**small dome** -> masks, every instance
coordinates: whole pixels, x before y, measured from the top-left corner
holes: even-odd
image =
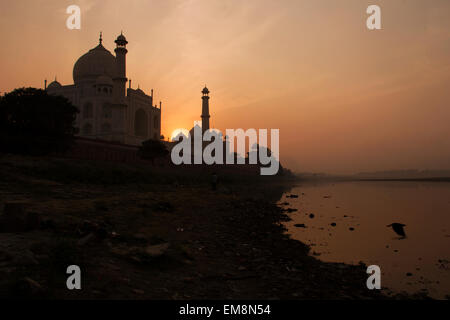
[[[48,86],[47,89],[54,89],[61,88],[62,86],[59,82],[55,80],[56,81],[51,82]]]
[[[125,36],[121,33],[117,38],[115,41],[116,44],[120,45],[124,45],[128,44],[128,41],[127,41]]]
[[[105,75],[113,79],[116,75],[116,61],[114,56],[106,49],[100,43],[98,46],[92,49],[78,59],[74,66],[73,73],[73,78],[76,85],[79,81],[88,80],[95,81],[100,75]]]
[[[145,95],[145,92],[141,89],[140,89],[139,85],[138,88],[136,90],[137,93]]]
[[[203,90],[202,91],[203,94],[209,94],[210,92],[206,86],[205,86]]]
[[[100,75],[96,80],[96,85],[106,85],[113,86],[113,82],[111,78],[105,75]]]

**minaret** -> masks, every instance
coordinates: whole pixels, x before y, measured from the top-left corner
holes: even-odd
[[[202,133],[210,129],[209,118],[210,118],[209,111],[209,98],[210,100],[209,93],[210,93],[207,87],[205,85],[205,87],[202,91],[203,96],[202,97],[202,116],[201,114],[202,122]]]
[[[115,99],[120,103],[125,103],[125,93],[127,80],[126,73],[126,56],[127,52],[126,46],[128,42],[122,32],[121,33],[114,42],[117,44],[115,51],[116,55],[116,61],[117,73],[116,78],[113,79],[115,84],[116,94]]]

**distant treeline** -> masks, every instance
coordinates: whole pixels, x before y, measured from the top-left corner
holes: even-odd
[[[448,182],[450,181],[450,170],[416,170],[410,169],[408,170],[393,170],[387,171],[363,172],[352,175],[335,175],[323,173],[296,173],[297,179],[304,180],[339,181],[425,181]]]

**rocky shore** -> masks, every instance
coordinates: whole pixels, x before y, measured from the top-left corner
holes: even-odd
[[[289,187],[289,182],[235,182],[223,179],[216,191],[212,190],[206,179],[191,184],[189,178],[166,172],[164,177],[154,175],[153,183],[133,178],[127,181],[129,167],[112,168],[111,174],[121,175],[121,180],[114,184],[94,180],[90,183],[68,180],[60,172],[62,165],[66,174],[69,167],[93,170],[92,179],[96,179],[95,170],[102,171],[97,163],[74,164],[67,160],[19,158],[7,156],[0,159],[0,208],[3,220],[8,214],[10,203],[23,217],[14,221],[1,220],[0,245],[0,298],[69,299],[386,299],[385,292],[367,290],[365,267],[322,262],[309,255],[309,248],[300,242],[290,239],[281,223],[289,218],[275,203]],[[66,286],[66,268],[70,265],[79,265],[82,273],[82,290],[68,290]],[[157,167],[141,174],[153,174]]]

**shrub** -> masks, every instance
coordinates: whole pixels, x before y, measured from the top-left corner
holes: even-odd
[[[69,148],[73,142],[73,137],[76,132],[76,128],[74,127],[76,115],[79,111],[67,99],[61,96],[48,95],[46,91],[34,88],[20,88],[6,94],[0,98],[0,151],[19,154],[42,155],[48,154],[52,152],[64,152]]]
[[[138,152],[139,156],[143,159],[150,160],[153,164],[155,159],[158,158],[166,156],[169,153],[166,147],[162,141],[150,139],[143,142],[141,147],[140,147]]]

